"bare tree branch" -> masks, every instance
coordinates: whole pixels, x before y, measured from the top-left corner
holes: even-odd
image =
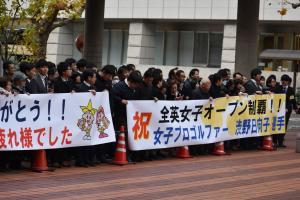
[[[57,20],[57,21],[53,23],[52,28],[52,30],[56,29],[56,28],[64,26],[68,24],[74,20],[75,19],[69,18],[65,19]],[[79,9],[77,13],[79,14],[80,17],[85,9],[85,4],[83,4]]]

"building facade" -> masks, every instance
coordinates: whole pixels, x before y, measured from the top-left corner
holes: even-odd
[[[169,69],[178,66],[187,72],[194,67],[200,67],[200,75],[204,77],[223,68],[228,68],[235,72],[236,36],[236,25],[238,0],[105,0],[105,28],[103,42],[103,64],[113,64],[117,66],[127,63],[134,63],[142,72],[150,66],[160,67],[166,76]],[[298,71],[299,61],[296,54],[294,59],[290,60],[286,58],[278,59],[273,56],[261,57],[262,53],[267,49],[290,50],[300,50],[300,8],[294,9],[287,5],[287,15],[279,15],[278,10],[282,9],[281,0],[260,0],[258,55],[259,60],[258,66],[262,68],[265,74],[273,73],[278,74],[287,73],[294,77],[293,71]],[[48,41],[47,59],[56,63],[70,57],[81,59],[81,53],[76,49],[74,40],[84,31],[84,18],[66,26],[57,29],[52,32]],[[276,55],[282,53],[278,51]]]

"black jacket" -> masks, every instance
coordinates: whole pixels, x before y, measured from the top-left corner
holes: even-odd
[[[97,79],[95,85],[97,93],[98,92],[103,92],[105,90],[111,91],[112,87],[112,81],[107,81],[102,78],[102,77],[97,74]]]
[[[57,81],[54,81],[54,93],[69,93],[71,92],[73,88],[72,87],[72,82],[71,84],[70,80],[66,81],[63,81],[61,77],[59,77],[55,80]]]
[[[216,98],[225,97],[226,94],[224,92],[221,87],[222,86],[217,86],[216,84],[212,84],[209,92],[211,97]]]
[[[80,86],[77,90],[76,92],[90,92],[88,91],[93,90],[96,88],[94,86],[90,86],[86,85],[83,81]]]
[[[195,100],[209,99],[210,97],[210,96],[209,92],[205,92],[200,88],[193,90],[192,95],[192,99]]]
[[[262,89],[256,84],[251,80],[248,80],[246,84],[244,85],[246,92],[248,95],[252,95],[256,94],[257,91],[262,91]]]
[[[187,79],[184,83],[182,91],[182,94],[186,100],[186,98],[190,98],[192,97],[192,93],[196,86],[197,82],[190,80],[192,79]]]
[[[138,94],[137,90],[133,90],[130,88],[128,86],[125,82],[126,81],[121,81],[114,85],[114,86],[112,90],[112,95],[114,106],[114,110],[116,111],[114,114],[115,120],[117,125],[127,125],[126,116],[126,105],[122,104],[121,100],[137,100],[138,98]]]
[[[288,110],[297,109],[298,109],[297,103],[295,97],[295,91],[293,87],[288,87],[286,91],[283,86],[280,86],[279,89],[280,93],[285,94],[286,94],[286,107]]]
[[[40,75],[38,73],[30,82],[28,86],[28,91],[26,91],[32,94],[41,94],[48,93],[48,83],[47,79],[45,82],[45,86]]]

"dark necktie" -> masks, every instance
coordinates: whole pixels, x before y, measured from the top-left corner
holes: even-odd
[[[46,92],[48,92],[48,78],[46,76],[44,79],[44,84]]]

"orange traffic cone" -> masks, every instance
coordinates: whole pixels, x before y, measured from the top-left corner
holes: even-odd
[[[191,155],[190,155],[188,146],[186,146],[178,148],[177,152],[176,157],[181,158],[191,158]]]
[[[48,171],[54,171],[54,169],[53,168],[49,168],[47,165],[46,151],[44,150],[37,150],[36,152],[35,150],[34,157],[34,162],[32,166],[32,170],[37,172]]]
[[[118,165],[124,165],[128,164],[128,162],[126,156],[126,148],[125,131],[124,133],[125,129],[124,126],[121,126],[120,129],[120,133],[118,138],[118,142],[116,148],[115,156],[113,162],[111,163]]]
[[[265,136],[263,140],[262,150],[271,151],[275,150],[274,149],[273,147],[272,136]]]
[[[224,149],[224,142],[217,142],[217,144],[216,142],[213,150],[213,154],[216,155],[227,155],[227,154]]]

